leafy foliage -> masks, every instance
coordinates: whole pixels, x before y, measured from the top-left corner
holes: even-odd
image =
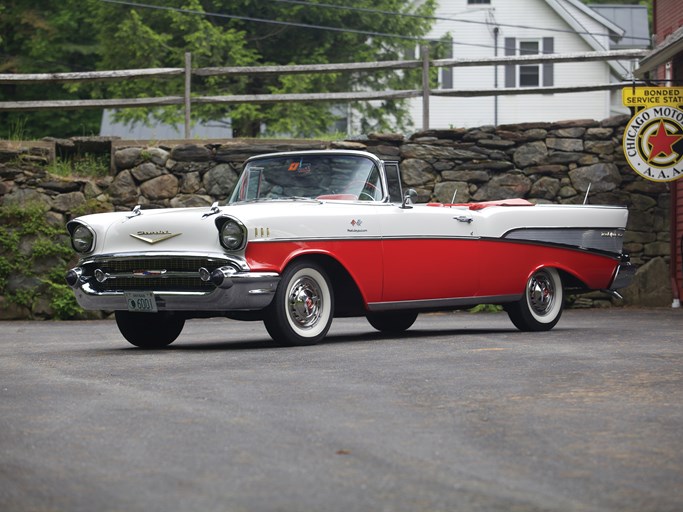
[[[13,302],[29,308],[42,296],[47,296],[56,316],[63,319],[71,318],[83,313],[69,287],[63,284],[63,278],[68,267],[69,260],[73,255],[66,236],[62,230],[50,225],[45,218],[47,207],[39,204],[20,205],[0,207],[0,224],[4,225],[0,233],[0,293]],[[24,286],[14,289],[9,286],[11,275],[22,281]],[[44,275],[39,275],[35,269],[48,266],[50,270]]]
[[[29,0],[11,0],[0,7],[0,50],[3,57],[2,72],[48,72],[166,67],[182,67],[185,52],[192,52],[193,67],[242,66],[334,63],[399,59],[416,43],[397,38],[250,21],[246,18],[392,34],[408,37],[422,37],[428,33],[433,20],[401,14],[433,15],[437,1],[406,2],[402,0],[339,0],[336,4],[347,9],[323,5],[245,0],[146,0],[155,9],[90,0],[42,0],[40,9]],[[193,81],[192,90],[194,95],[221,95],[402,89],[414,88],[420,81],[419,71],[379,71],[370,73],[347,73],[289,76],[204,77]],[[236,136],[257,136],[266,128],[269,134],[316,135],[328,131],[338,116],[329,103],[268,105],[254,103],[235,105],[198,105],[193,107],[194,120],[212,121],[230,119]],[[11,87],[0,89],[0,99],[120,98],[182,95],[183,80],[175,79],[142,79],[90,84]],[[28,135],[77,135],[98,130],[100,111],[24,113]],[[351,106],[362,115],[364,129],[406,129],[408,121],[405,105],[399,101],[360,102]],[[167,122],[177,122],[183,118],[180,106],[152,109],[153,118]],[[127,109],[118,114],[125,120],[145,123],[150,112],[146,109]],[[0,119],[5,126],[19,114],[1,114]],[[361,12],[358,8],[371,9],[375,12]]]

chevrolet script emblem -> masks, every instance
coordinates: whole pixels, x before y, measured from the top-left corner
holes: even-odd
[[[155,244],[172,238],[180,235],[183,233],[171,233],[168,231],[154,231],[150,232],[144,231],[139,231],[135,234],[130,233],[130,236],[137,239],[150,244]]]

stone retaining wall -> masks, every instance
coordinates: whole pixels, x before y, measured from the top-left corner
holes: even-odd
[[[624,158],[621,143],[627,115],[601,121],[579,120],[555,123],[530,123],[492,127],[424,131],[405,138],[402,134],[376,134],[350,141],[281,140],[245,140],[173,142],[144,145],[122,141],[111,141],[112,171],[110,176],[93,179],[80,178],[64,179],[51,176],[40,163],[45,155],[34,148],[21,147],[12,159],[5,148],[0,155],[0,205],[40,202],[49,207],[48,222],[64,225],[68,219],[86,212],[127,210],[139,204],[149,208],[162,207],[207,206],[216,201],[224,201],[232,189],[244,160],[252,155],[276,151],[335,148],[367,150],[385,159],[400,161],[404,185],[416,189],[420,202],[463,202],[522,197],[538,203],[582,204],[588,190],[588,203],[626,205],[630,212],[625,247],[635,263],[641,266],[636,286],[626,289],[626,304],[666,306],[672,303],[668,269],[669,253],[669,191],[667,185],[644,180],[631,170]],[[573,306],[609,306],[614,302],[598,292],[574,301]]]

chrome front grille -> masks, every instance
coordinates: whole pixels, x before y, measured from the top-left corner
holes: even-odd
[[[96,260],[83,265],[85,275],[92,278],[92,286],[97,292],[118,291],[184,291],[205,292],[212,291],[215,287],[211,282],[201,280],[199,274],[199,268],[205,268],[211,271],[229,263],[217,258],[195,257],[127,257]]]

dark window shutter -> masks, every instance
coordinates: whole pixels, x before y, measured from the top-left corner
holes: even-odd
[[[453,89],[453,67],[447,68],[442,68],[442,78],[441,89]],[[443,58],[449,59],[453,57],[453,47],[452,40],[448,39],[446,42],[444,54]]]
[[[554,85],[554,72],[553,63],[543,63],[543,86],[549,87]],[[550,54],[554,53],[554,39],[551,37],[544,37],[542,43],[542,50],[543,54]]]
[[[511,88],[516,87],[516,66],[512,65],[505,65],[505,88]],[[505,38],[504,42],[505,46],[504,51],[505,56],[514,56],[516,53],[516,42],[515,38]]]

